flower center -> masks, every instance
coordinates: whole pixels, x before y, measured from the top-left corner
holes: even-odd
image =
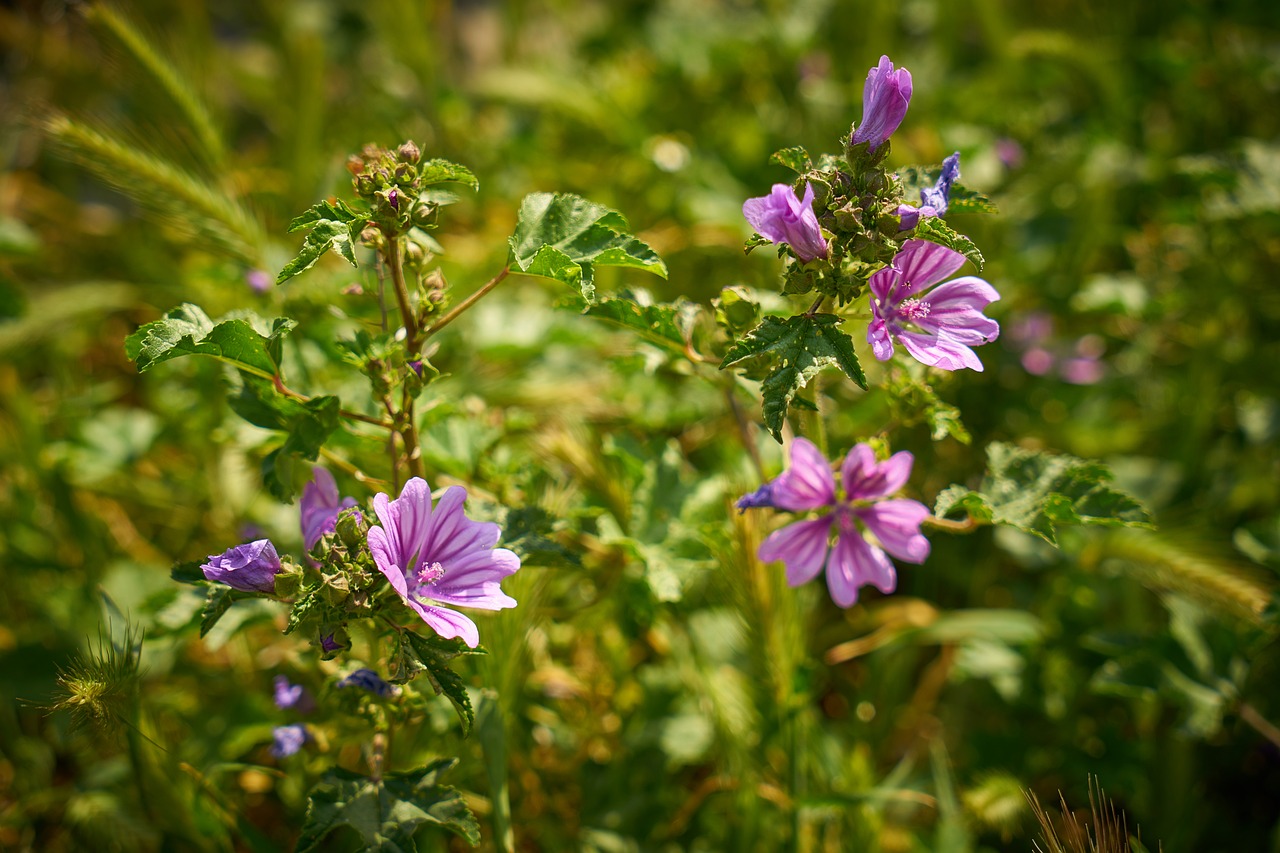
[[[928,317],[931,309],[929,303],[920,300],[915,298],[910,298],[901,302],[898,308],[899,315],[908,320],[917,321]]]
[[[856,532],[855,516],[852,508],[849,503],[840,500],[835,507],[834,514],[838,525],[839,525],[841,532]]]
[[[432,562],[423,565],[418,572],[415,581],[415,585],[419,587],[430,585],[443,576],[445,572],[444,568],[440,562]]]

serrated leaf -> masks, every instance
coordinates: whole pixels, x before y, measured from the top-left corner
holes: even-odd
[[[629,227],[624,217],[616,211],[572,194],[533,193],[522,201],[515,233],[509,239],[512,265],[520,272],[552,278],[578,288],[583,298],[590,302],[594,301],[593,266],[617,266],[641,269],[666,278],[666,266],[650,246],[627,232]]]
[[[964,444],[970,444],[971,437],[961,420],[959,409],[941,399],[930,385],[905,373],[901,373],[890,377],[883,387],[890,396],[890,409],[896,419],[904,426],[911,426],[923,420],[929,427],[933,441],[939,441],[949,436]]]
[[[340,200],[335,202],[322,201],[291,221],[288,229],[291,233],[307,227],[311,229],[296,257],[287,264],[278,275],[276,281],[277,286],[310,268],[327,252],[331,250],[343,257],[353,267],[357,266],[354,248],[367,217],[351,209]]]
[[[292,475],[292,459],[299,458],[314,461],[328,437],[337,429],[339,423],[340,401],[336,396],[321,396],[302,401],[284,396],[269,382],[254,376],[243,376],[243,383],[238,394],[229,399],[230,406],[239,416],[256,426],[286,433],[284,444],[265,458],[263,464],[263,480],[273,495],[283,500],[291,500],[295,490]]]
[[[321,843],[336,828],[347,825],[361,837],[365,850],[386,853],[417,853],[413,835],[423,825],[439,826],[460,836],[473,846],[480,843],[479,825],[459,792],[454,787],[439,785],[439,777],[458,763],[456,758],[445,758],[416,770],[388,774],[379,781],[338,767],[329,771],[309,793],[306,817],[295,850],[302,853],[323,849]]]
[[[774,365],[762,384],[764,422],[775,439],[781,441],[781,430],[788,410],[798,391],[823,369],[829,366],[836,366],[861,388],[867,389],[866,379],[854,351],[852,339],[836,327],[842,321],[838,316],[830,314],[801,315],[788,318],[769,316],[728,351],[720,367],[724,369],[752,356],[766,355],[773,360]]]
[[[915,230],[916,236],[947,247],[959,252],[972,262],[980,272],[986,260],[971,239],[953,230],[942,218],[921,216]]]
[[[474,721],[474,713],[464,680],[448,666],[448,661],[461,655],[488,654],[482,647],[470,648],[460,639],[447,639],[434,635],[427,637],[411,631],[402,631],[397,634],[397,647],[393,656],[393,683],[406,683],[421,674],[426,674],[437,696],[443,694],[452,702],[462,724],[464,737],[470,734]]]
[[[769,162],[776,163],[800,174],[807,172],[812,166],[812,161],[806,149],[800,146],[795,146],[782,149],[773,153],[769,158]]]
[[[683,353],[689,345],[692,333],[700,309],[698,305],[682,298],[673,303],[655,303],[649,293],[643,289],[623,290],[615,297],[599,297],[593,304],[574,299],[583,314],[620,326],[638,334],[652,343]]]
[[[238,597],[232,588],[223,584],[215,584],[210,586],[207,599],[201,614],[200,637],[203,638],[216,624],[223,615],[227,612]]]
[[[434,159],[419,165],[419,181],[424,186],[447,182],[454,182],[463,183],[474,189],[478,189],[478,180],[468,168],[443,159]]]
[[[1005,524],[1038,536],[1056,545],[1056,526],[1062,524],[1144,527],[1153,527],[1149,511],[1132,496],[1109,485],[1114,476],[1107,466],[1097,461],[1024,449],[1005,443],[993,443],[987,447],[988,471],[978,492],[955,485],[939,493],[934,513],[939,517],[966,515],[980,523]]]
[[[294,328],[295,322],[284,317],[273,320],[265,334],[259,328],[267,328],[266,322],[251,314],[241,312],[214,323],[199,306],[187,303],[169,311],[163,319],[144,325],[125,340],[126,355],[137,364],[139,372],[145,372],[156,365],[181,356],[202,355],[218,359],[239,369],[269,379],[277,373],[281,341],[284,335]]]
[[[293,605],[288,618],[286,627],[283,633],[287,636],[295,631],[313,616],[319,614],[324,608],[325,601],[318,591],[313,590],[299,596]]]
[[[956,181],[951,187],[947,213],[974,213],[995,214],[999,212],[996,204],[989,197],[984,194],[966,187]]]

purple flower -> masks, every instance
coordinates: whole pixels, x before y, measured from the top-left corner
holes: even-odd
[[[495,547],[501,532],[498,524],[471,521],[462,513],[467,491],[459,486],[449,487],[433,509],[428,483],[416,476],[406,483],[399,498],[391,501],[384,493],[374,497],[374,508],[381,525],[369,528],[367,539],[376,565],[408,605],[439,635],[446,638],[460,637],[473,649],[479,642],[478,628],[470,618],[439,604],[495,610],[517,606],[515,600],[502,592],[499,581],[520,569],[520,558],[510,550]]]
[[[235,589],[248,592],[273,593],[275,588],[275,575],[281,571],[281,562],[273,545],[267,538],[230,548],[222,554],[208,556],[209,562],[201,566],[206,580],[224,583]]]
[[[896,130],[905,116],[912,92],[912,81],[910,72],[904,68],[895,71],[894,66],[887,56],[882,56],[877,67],[869,71],[863,93],[863,121],[856,128],[850,141],[854,145],[868,141],[871,152],[877,150]]]
[[[897,212],[901,219],[900,230],[909,230],[915,227],[921,217],[932,217],[945,215],[949,204],[949,197],[953,183],[960,177],[959,166],[960,153],[956,152],[944,160],[940,175],[932,188],[921,189],[921,206],[918,208],[907,205],[900,205]]]
[[[902,344],[911,356],[924,364],[950,371],[968,367],[980,372],[984,367],[971,348],[993,341],[999,334],[999,324],[983,315],[982,309],[1000,297],[991,285],[979,278],[971,276],[957,278],[935,287],[965,263],[965,257],[956,251],[927,240],[907,240],[889,266],[874,273],[868,282],[872,295],[873,318],[866,335],[877,359],[885,362],[894,354],[894,341]]]
[[[320,644],[323,652],[327,654],[345,648],[342,644],[337,641],[335,632],[321,637]]]
[[[273,699],[278,708],[285,710],[291,709],[304,714],[315,710],[315,700],[303,685],[291,683],[285,675],[277,675],[274,680]]]
[[[359,688],[384,698],[390,696],[395,692],[395,688],[372,670],[367,668],[362,668],[353,672],[338,682],[336,687],[340,689],[351,687]]]
[[[847,455],[841,467],[845,498],[838,498],[836,482],[828,462],[810,441],[798,437],[791,446],[791,466],[773,481],[772,498],[777,508],[795,512],[828,509],[820,518],[793,523],[772,533],[761,545],[757,554],[763,562],[784,561],[788,584],[796,587],[813,579],[825,567],[830,594],[837,605],[846,609],[856,603],[859,588],[870,583],[886,594],[896,589],[896,570],[885,552],[902,561],[919,564],[929,555],[930,544],[919,530],[929,511],[922,503],[907,499],[885,499],[904,485],[913,466],[913,455],[902,451],[879,463],[869,445],[857,444]],[[870,544],[864,537],[863,530],[872,534],[880,545]],[[832,530],[836,534],[833,548],[830,541]]]
[[[275,727],[273,733],[273,744],[270,751],[277,758],[282,758],[297,753],[312,738],[305,726],[300,724]]]
[[[828,247],[812,208],[815,193],[811,184],[807,184],[803,200],[798,200],[792,188],[785,184],[774,184],[770,196],[747,199],[743,205],[743,214],[758,233],[775,243],[789,244],[798,259],[806,263],[817,258],[827,258]]]
[[[1022,354],[1020,361],[1028,373],[1039,376],[1046,374],[1051,370],[1055,362],[1055,356],[1043,347],[1033,347]]]
[[[742,496],[735,505],[741,513],[750,508],[775,508],[772,493],[774,482],[769,482],[764,484],[752,493]]]
[[[246,284],[255,292],[261,294],[268,292],[271,288],[272,282],[271,276],[265,271],[258,269],[252,269],[245,273]]]
[[[322,467],[317,466],[313,470],[313,481],[305,485],[300,502],[301,526],[306,550],[311,551],[323,536],[334,531],[337,516],[342,509],[356,506],[356,499],[349,497],[340,500],[338,489],[332,474]]]

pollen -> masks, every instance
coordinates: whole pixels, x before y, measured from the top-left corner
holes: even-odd
[[[910,298],[903,301],[898,307],[898,312],[904,319],[916,321],[928,317],[930,312],[930,307],[929,303],[914,298]]]

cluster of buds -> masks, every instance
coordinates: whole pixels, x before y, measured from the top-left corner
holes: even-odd
[[[393,151],[373,144],[366,145],[359,154],[351,156],[347,162],[348,171],[353,175],[353,185],[357,194],[370,205],[373,224],[360,235],[365,244],[379,249],[387,236],[399,236],[414,227],[431,229],[436,223],[438,205],[419,197],[420,185],[419,164],[422,155],[419,147],[411,141],[406,141]]]

